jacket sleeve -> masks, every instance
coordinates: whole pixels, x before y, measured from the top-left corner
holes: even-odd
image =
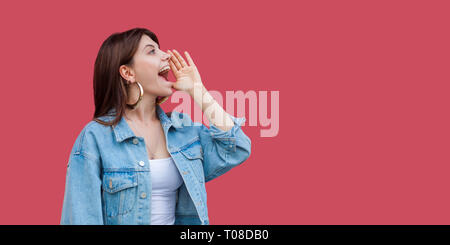
[[[205,177],[205,183],[218,177],[244,162],[251,155],[251,141],[249,137],[245,135],[241,127],[242,123],[246,121],[245,117],[237,118],[231,115],[229,115],[232,119],[234,123],[233,128],[227,131],[222,130],[210,122],[209,130],[203,123],[200,127],[200,139],[203,150],[203,165]]]
[[[62,225],[99,225],[103,224],[102,208],[100,166],[99,161],[81,152],[76,152],[71,154],[67,167],[65,189],[62,213],[60,223]]]

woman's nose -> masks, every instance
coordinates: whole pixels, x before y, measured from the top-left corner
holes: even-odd
[[[165,59],[170,59],[171,58],[171,54],[169,53],[165,53],[166,55],[165,54]]]

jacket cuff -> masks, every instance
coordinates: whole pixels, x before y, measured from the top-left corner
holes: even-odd
[[[222,138],[233,138],[236,136],[236,132],[240,129],[242,124],[246,121],[246,118],[244,117],[235,117],[231,115],[228,114],[231,118],[234,123],[234,125],[230,130],[226,131],[223,130],[217,127],[209,121],[210,130],[209,130],[212,137],[215,138],[219,139]]]

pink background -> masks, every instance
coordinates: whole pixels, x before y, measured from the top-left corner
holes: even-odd
[[[1,93],[2,117],[1,123],[0,224],[59,224],[62,206],[67,159],[76,137],[94,112],[92,83],[93,65],[100,45],[109,35],[136,27],[146,27],[158,35],[162,49],[188,50],[195,61],[206,86],[211,90],[280,91],[280,129],[277,138],[260,138],[261,126],[244,126],[243,130],[252,140],[252,155],[246,162],[217,179],[207,183],[210,224],[450,224],[450,164],[449,68],[450,62],[450,4],[446,1],[230,1],[9,1],[0,3],[2,89]],[[169,110],[177,105],[166,102],[162,108]]]

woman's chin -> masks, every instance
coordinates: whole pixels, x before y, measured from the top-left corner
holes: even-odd
[[[173,94],[175,90],[172,88],[172,86],[168,88],[168,96]]]
[[[160,75],[158,80],[160,84],[161,90],[163,90],[165,91],[161,93],[161,97],[162,95],[163,97],[172,95],[174,92],[172,87],[174,83],[170,81],[163,79]]]
[[[164,78],[160,76],[157,77],[160,79],[158,79],[163,85],[164,83],[164,86],[172,87],[173,82],[169,81]]]
[[[171,96],[174,92],[172,88],[167,88],[163,90],[165,91],[163,92],[162,92],[160,96],[163,97]]]

